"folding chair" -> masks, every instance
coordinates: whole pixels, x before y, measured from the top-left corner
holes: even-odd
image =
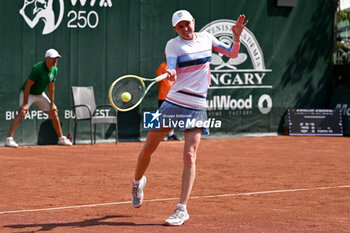
[[[89,120],[90,124],[91,144],[96,143],[96,124],[115,124],[115,135],[116,143],[118,143],[118,131],[117,116],[117,112],[111,105],[107,104],[96,106],[93,86],[80,87],[78,86],[72,86],[72,90],[74,105],[73,107],[75,111],[75,118],[74,135],[73,144],[76,144],[76,139],[77,127],[78,121],[85,120]],[[105,108],[108,107],[114,110],[115,115],[107,116],[103,116],[96,114],[100,108]],[[93,138],[93,131],[92,129],[94,125],[94,141]]]

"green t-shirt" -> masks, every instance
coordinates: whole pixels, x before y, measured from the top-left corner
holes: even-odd
[[[44,61],[41,61],[34,65],[29,76],[29,80],[30,79],[35,83],[31,86],[30,90],[30,94],[39,95],[43,93],[49,84],[51,82],[55,82],[58,71],[57,67],[55,66],[53,67],[49,70],[46,65]],[[26,80],[21,87],[21,90],[24,91],[24,88],[27,82]]]

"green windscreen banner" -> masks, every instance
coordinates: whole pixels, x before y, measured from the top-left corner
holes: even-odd
[[[329,108],[340,110],[341,114],[342,114],[344,135],[350,136],[350,89],[346,88],[339,88],[335,89],[335,90],[331,100]]]
[[[5,141],[10,125],[18,110],[20,87],[27,79],[33,65],[43,60],[45,51],[50,48],[55,48],[62,56],[58,62],[58,75],[55,84],[55,99],[64,135],[73,135],[75,114],[74,113],[71,86],[93,86],[97,105],[108,104],[108,88],[114,80],[123,75],[132,74],[148,78],[153,78],[159,65],[164,59],[165,46],[168,40],[177,36],[171,25],[171,17],[176,10],[183,9],[189,10],[195,19],[196,32],[205,31],[211,33],[219,40],[228,44],[232,44],[232,35],[231,28],[240,14],[244,14],[249,21],[241,36],[241,47],[237,58],[231,59],[214,52],[211,59],[211,84],[208,91],[207,102],[211,137],[218,137],[246,135],[274,135],[283,131],[288,108],[324,108],[328,105],[331,94],[330,85],[333,73],[332,56],[334,44],[333,26],[336,1],[324,0],[299,1],[295,7],[279,7],[275,1],[237,0],[197,0],[193,1],[173,0],[32,0],[2,0],[0,4],[1,19],[0,24],[0,50],[1,54],[0,71],[0,135]],[[19,126],[14,137],[20,145],[53,144],[58,141],[48,115],[33,105]],[[154,85],[140,106],[129,112],[118,113],[120,139],[130,141],[143,139],[149,130],[144,127],[144,113],[158,110],[157,87]],[[97,142],[114,142],[115,127],[107,124],[97,125]],[[90,126],[87,122],[79,122],[77,143],[90,142]],[[107,116],[112,113],[110,109],[103,109],[96,113]]]

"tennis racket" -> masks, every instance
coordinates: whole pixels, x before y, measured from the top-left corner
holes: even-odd
[[[140,77],[135,75],[127,75],[120,77],[114,81],[111,85],[109,89],[109,100],[113,108],[119,111],[124,112],[129,111],[137,107],[142,101],[152,86],[156,83],[168,77],[167,72],[153,79],[149,79]],[[152,82],[146,87],[144,81]]]

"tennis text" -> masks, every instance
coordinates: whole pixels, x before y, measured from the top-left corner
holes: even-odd
[[[34,110],[32,111],[28,111],[24,118],[22,119],[26,120],[28,119],[30,120],[35,119],[44,120],[49,118],[48,114],[40,110],[36,111]],[[18,113],[18,111],[6,111],[5,114],[5,119],[8,120],[13,120]]]
[[[263,84],[263,80],[266,74],[267,73],[260,73],[256,72],[254,73],[235,73],[237,74],[229,73],[222,73],[224,74],[216,73],[212,73],[211,76],[211,81],[212,81],[211,85],[221,86],[225,86],[246,85],[261,85]]]

